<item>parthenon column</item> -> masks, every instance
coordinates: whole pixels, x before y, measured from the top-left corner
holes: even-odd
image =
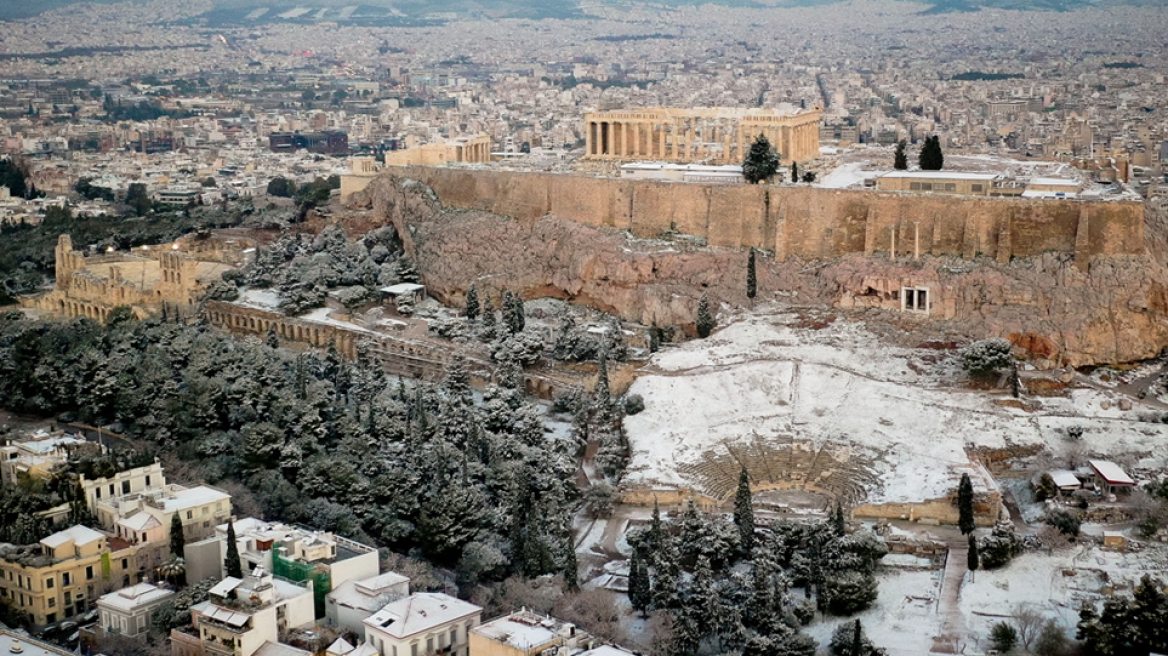
[[[657,159],[666,159],[666,139],[665,124],[661,123],[657,123],[656,125],[658,129],[658,148]]]
[[[744,131],[742,124],[740,123],[737,130],[737,146],[738,150],[737,155],[737,160],[745,160]]]
[[[626,121],[621,123],[622,151],[622,158],[627,159],[631,152],[628,132],[630,125],[630,123]]]
[[[673,126],[674,129],[673,134],[673,142],[672,159],[678,159],[680,154],[680,142],[681,124],[675,123]]]

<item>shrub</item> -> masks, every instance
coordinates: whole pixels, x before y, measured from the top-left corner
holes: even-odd
[[[868,608],[876,599],[878,595],[877,581],[873,575],[852,570],[848,570],[828,576],[824,582],[822,594],[827,598],[827,608],[833,615],[850,615]]]
[[[974,342],[962,348],[959,352],[963,368],[971,375],[979,375],[991,373],[1009,367],[1013,360],[1012,353],[1013,345],[1009,340],[998,338],[993,338]]]
[[[1075,515],[1065,510],[1057,509],[1049,512],[1045,519],[1045,523],[1059,530],[1059,532],[1072,538],[1077,538],[1079,534],[1081,526],[1081,520]]]
[[[645,405],[643,397],[638,394],[631,394],[625,397],[625,411],[626,415],[635,415],[641,412],[645,409]]]
[[[1008,623],[1003,621],[995,624],[991,630],[990,640],[996,650],[1003,653],[1011,651],[1017,643],[1018,638],[1016,629]]]

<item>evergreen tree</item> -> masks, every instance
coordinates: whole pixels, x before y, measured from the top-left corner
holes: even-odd
[[[790,170],[791,182],[796,185],[799,181],[799,171],[798,166],[796,162],[792,162]]]
[[[858,656],[864,652],[863,637],[861,621],[857,618],[854,623],[852,646],[852,654]]]
[[[1006,653],[1012,650],[1017,643],[1018,637],[1016,629],[1011,625],[1003,621],[993,625],[990,636],[991,643],[999,653]]]
[[[938,136],[927,136],[923,144],[918,159],[921,170],[928,171],[938,171],[942,169],[944,160],[939,138]]]
[[[611,404],[611,397],[610,384],[607,365],[607,350],[602,348],[599,355],[597,379],[593,392],[593,411],[596,416],[598,423],[605,423],[608,418],[608,410]]]
[[[696,329],[699,337],[704,338],[708,337],[715,326],[715,321],[711,312],[707,295],[704,292],[700,299],[698,309],[696,324]]]
[[[640,553],[640,549],[634,549],[631,559],[628,581],[628,594],[631,606],[644,616],[652,601],[652,592],[648,569]]]
[[[270,323],[266,333],[265,342],[269,347],[274,349],[280,347],[279,337],[276,328],[275,322]]]
[[[495,309],[491,298],[488,293],[483,300],[482,319],[482,328],[480,332],[480,337],[485,341],[491,341],[495,339],[497,335],[497,325]]]
[[[508,332],[513,335],[522,332],[525,326],[525,320],[523,302],[521,296],[508,290],[504,292],[502,303],[503,322]]]
[[[908,143],[904,140],[901,140],[897,143],[894,155],[894,170],[907,170],[908,166],[906,148]]]
[[[397,261],[396,268],[396,277],[400,283],[412,283],[416,284],[420,282],[420,277],[415,264],[409,257],[404,255]]]
[[[970,571],[976,571],[980,566],[980,558],[977,541],[974,535],[970,534],[968,537],[968,545],[967,566]]]
[[[654,555],[660,548],[665,536],[664,530],[661,519],[657,500],[655,499],[649,527],[645,535],[644,543],[650,557]]]
[[[773,150],[769,141],[764,135],[760,134],[753,143],[743,163],[743,175],[746,181],[752,184],[757,184],[762,181],[770,178],[777,172],[779,165],[779,156]]]
[[[740,473],[734,508],[734,521],[738,529],[740,538],[740,547],[743,552],[748,554],[753,550],[755,542],[755,522],[752,503],[752,497],[748,474],[744,466]]]
[[[749,299],[753,299],[756,297],[757,289],[756,264],[756,250],[752,247],[750,247],[747,266],[747,273],[746,294]]]
[[[654,573],[653,586],[653,604],[657,609],[676,608],[679,602],[678,592],[679,588],[680,566],[681,555],[678,549],[676,541],[672,536],[665,534],[657,551],[653,556],[653,567]]]
[[[224,563],[225,565],[226,576],[234,577],[242,579],[243,577],[242,564],[238,549],[236,534],[234,528],[233,522],[229,522],[228,526],[226,539],[227,543],[227,551]]]
[[[570,530],[567,533],[566,553],[564,559],[563,575],[569,591],[577,591],[579,588],[579,578],[578,565],[573,536]]]
[[[848,533],[848,524],[847,517],[843,515],[843,506],[839,501],[835,501],[835,506],[832,510],[832,528],[835,532],[835,537],[841,538]]]
[[[466,295],[465,315],[467,319],[473,321],[478,317],[480,309],[477,288],[472,284]]]
[[[184,557],[185,537],[182,523],[178,511],[172,515],[172,519],[170,529],[170,550],[173,557],[180,558]]]
[[[959,486],[958,495],[959,527],[963,535],[967,535],[973,532],[976,527],[974,515],[973,498],[974,497],[972,483],[968,473],[963,473]]]

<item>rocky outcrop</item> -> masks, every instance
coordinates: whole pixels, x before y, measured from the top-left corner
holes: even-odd
[[[1053,252],[1002,263],[987,257],[971,259],[926,256],[896,260],[854,253],[827,260],[775,259],[765,252],[758,257],[758,300],[779,300],[801,305],[830,305],[851,316],[894,323],[908,329],[912,339],[928,333],[949,333],[955,340],[1007,336],[1042,367],[1131,361],[1156,356],[1168,341],[1168,268],[1151,256],[1094,256],[1086,272],[1075,266],[1074,254]],[[733,307],[749,306],[745,292],[746,250],[710,248],[686,236],[642,241],[616,229],[591,226],[550,215],[522,221],[482,211],[444,209],[431,189],[416,181],[384,175],[352,198],[355,204],[368,208],[395,225],[431,293],[449,303],[459,304],[471,282],[486,290],[520,289],[526,297],[554,296],[585,304],[646,324],[692,326],[701,294]],[[928,290],[928,312],[900,311],[904,287]]]

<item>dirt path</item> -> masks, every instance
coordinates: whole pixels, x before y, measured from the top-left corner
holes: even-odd
[[[934,637],[933,653],[961,653],[963,639],[966,633],[965,623],[959,607],[961,586],[967,570],[968,547],[964,544],[951,544],[944,569],[941,589],[936,612],[943,618],[941,635]]]

